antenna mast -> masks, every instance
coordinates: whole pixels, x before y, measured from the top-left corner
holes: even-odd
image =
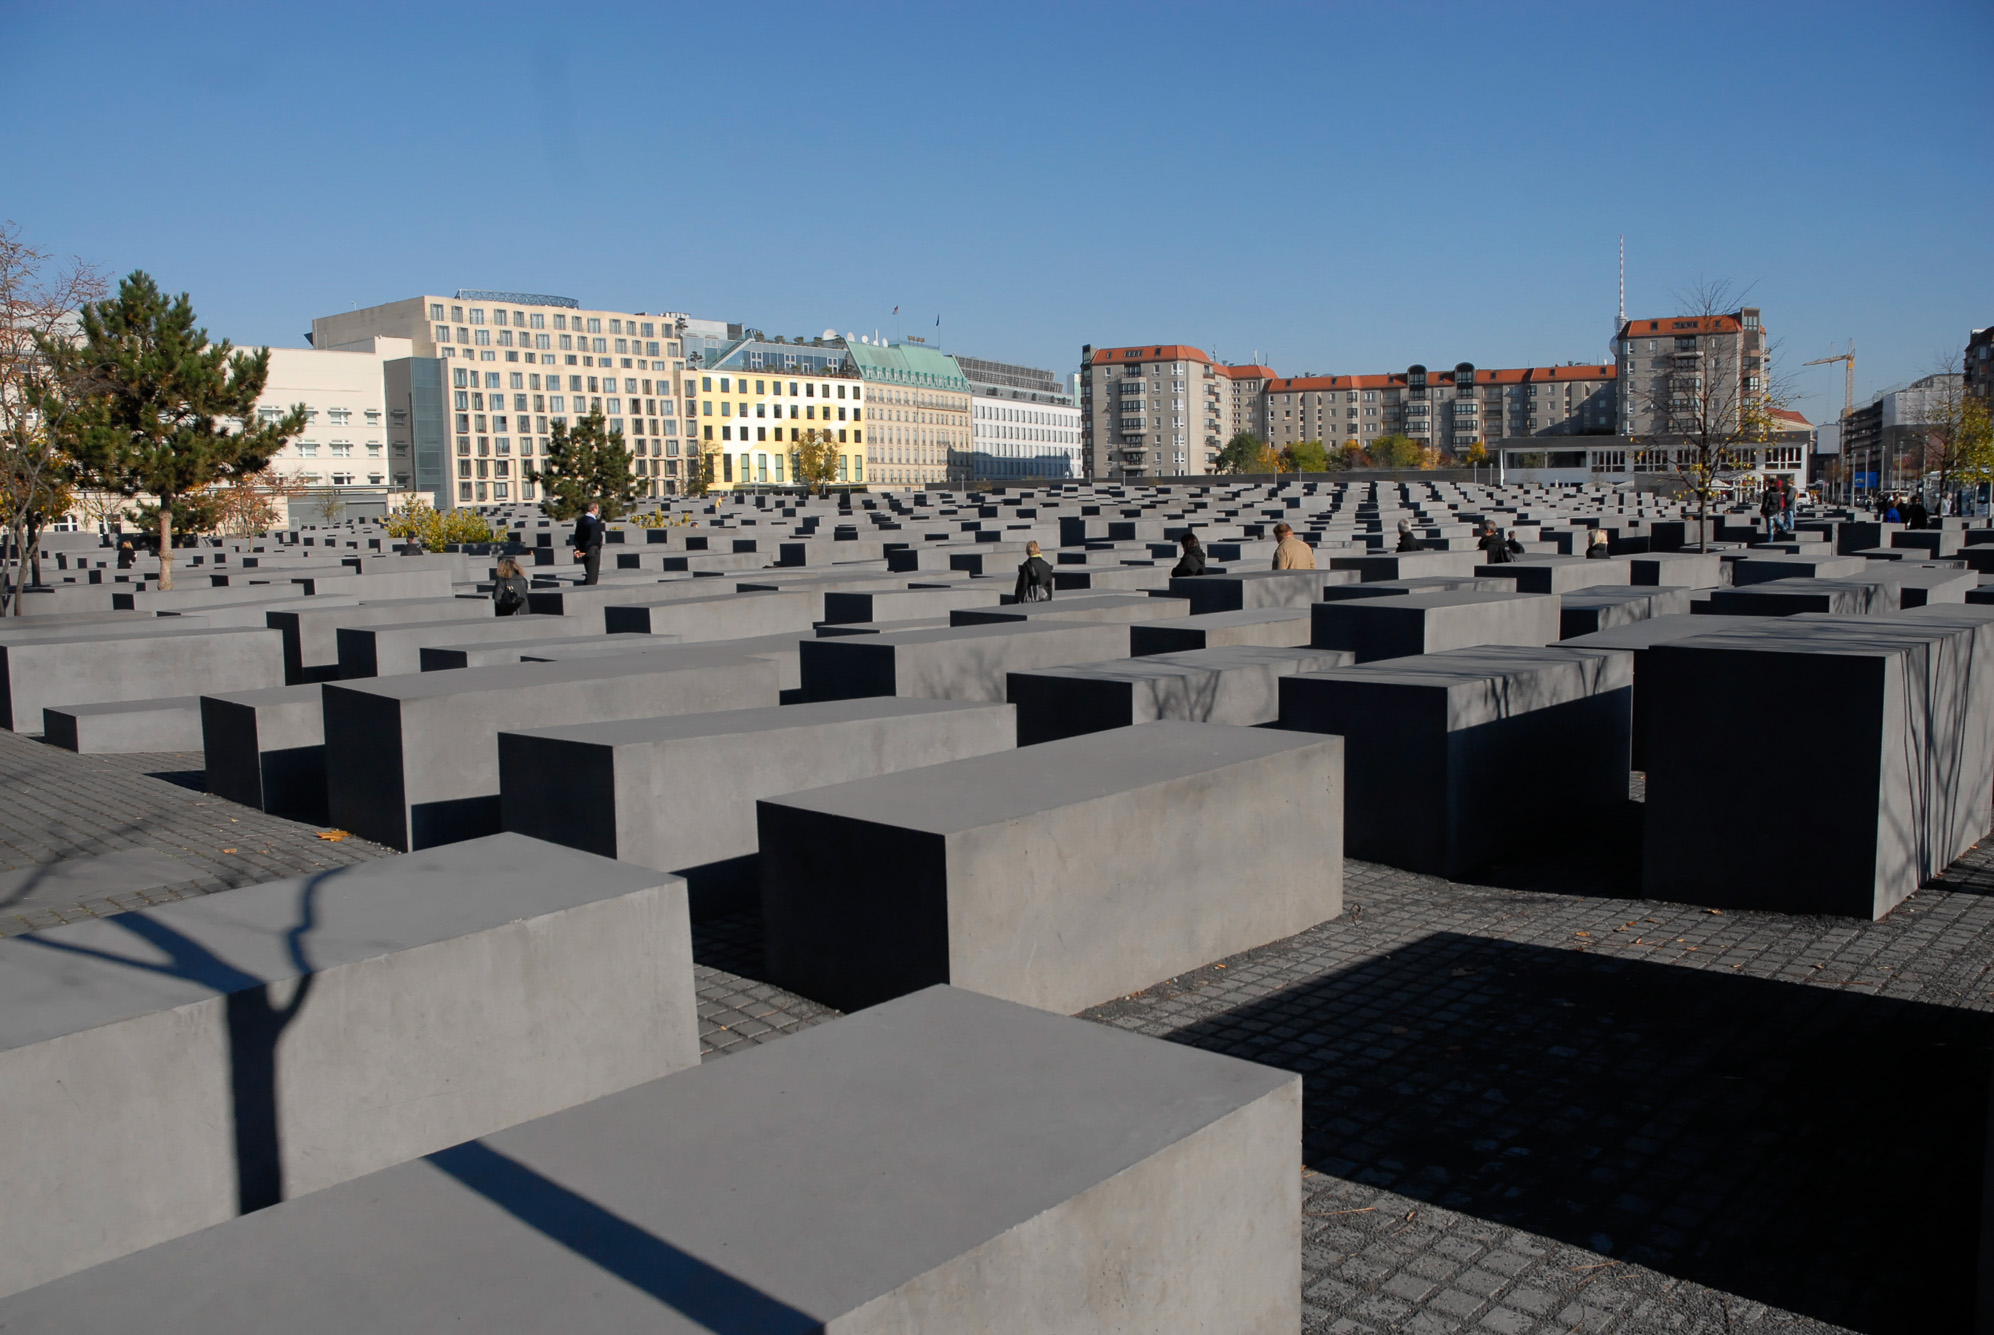
[[[1619,237],[1619,266],[1618,321],[1616,332],[1625,327],[1626,320],[1625,309],[1625,248],[1624,233]]]

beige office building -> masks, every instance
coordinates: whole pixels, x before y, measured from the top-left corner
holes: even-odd
[[[1418,363],[1398,373],[1277,379],[1268,382],[1258,433],[1277,449],[1302,441],[1322,441],[1331,451],[1352,442],[1365,449],[1382,435],[1402,435],[1460,459],[1479,444],[1492,449],[1503,441],[1522,438],[1612,434],[1616,399],[1616,367],[1600,364],[1482,370],[1464,361],[1445,371],[1432,372]]]
[[[686,400],[679,313],[584,309],[574,299],[538,294],[461,289],[452,296],[425,295],[313,320],[313,348],[335,352],[381,336],[409,340],[412,358],[434,360],[389,377],[390,471],[411,489],[431,493],[445,506],[539,499],[525,474],[545,452],[553,425],[600,411],[623,434],[650,495],[668,495],[678,490],[677,465],[685,439],[676,405]]]
[[[1708,415],[1713,431],[1734,430],[1741,407],[1767,390],[1767,343],[1759,308],[1743,308],[1731,314],[1702,317],[1689,316],[1627,321],[1615,341],[1621,384],[1618,418],[1619,434],[1631,436],[1694,435],[1702,417]]]
[[[408,488],[397,484],[390,467],[385,388],[387,363],[411,356],[409,340],[377,336],[340,351],[270,347],[269,375],[256,411],[266,422],[283,418],[295,405],[305,408],[304,430],[273,457],[270,470],[290,485],[280,490],[295,495],[275,501],[282,523],[309,523],[339,512],[353,518],[386,513]]]

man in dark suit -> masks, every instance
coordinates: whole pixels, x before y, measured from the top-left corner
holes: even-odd
[[[584,585],[595,585],[598,581],[605,526],[600,516],[600,504],[592,502],[578,520],[573,540],[576,558],[583,563],[585,571]]]

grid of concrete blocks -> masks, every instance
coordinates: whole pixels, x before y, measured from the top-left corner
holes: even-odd
[[[1460,882],[1595,830],[1651,900],[1813,918],[1880,920],[1987,833],[1994,788],[1994,528],[1901,529],[1826,509],[1775,535],[1728,511],[1703,530],[1679,508],[1630,490],[1373,482],[691,499],[609,525],[593,583],[560,525],[525,507],[492,512],[506,544],[420,553],[362,521],[181,548],[167,590],[151,557],[122,570],[95,534],[45,538],[44,577],[0,635],[0,725],[86,759],[180,752],[205,768],[202,820],[243,825],[268,853],[288,828],[330,850],[304,873],[134,900],[0,942],[0,1107],[15,1144],[1,1191],[0,1324],[11,1330],[1046,1330],[1295,1331],[1305,1318],[1304,1214],[1351,1213],[1303,1169],[1304,1079],[1275,1048],[1250,1061],[1121,1022],[1199,971],[1334,927],[1345,912],[1345,865]],[[785,1035],[702,1065],[703,1015],[757,987]],[[494,565],[510,553],[532,578],[525,609],[495,616]],[[730,934],[745,979],[694,966],[697,933]],[[1691,838],[1740,806],[1776,838]],[[1030,543],[1053,596],[1019,598]],[[1191,537],[1204,571],[1174,574]]]

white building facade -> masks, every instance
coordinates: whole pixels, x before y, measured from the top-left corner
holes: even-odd
[[[959,482],[1053,479],[1080,480],[1085,474],[1085,458],[1076,381],[1064,383],[1050,370],[959,356],[955,357],[972,389],[971,434],[968,451],[958,451],[950,461],[950,479]]]

